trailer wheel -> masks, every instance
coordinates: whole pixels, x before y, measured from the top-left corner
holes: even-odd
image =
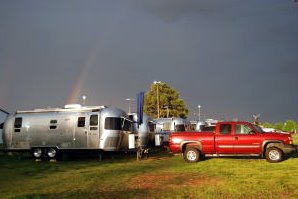
[[[57,153],[57,150],[54,148],[51,148],[47,149],[47,156],[50,158],[55,158]]]
[[[275,163],[279,162],[283,160],[283,152],[279,149],[275,147],[269,147],[266,151],[265,156],[267,161],[271,163]]]
[[[184,160],[189,163],[191,163],[198,162],[200,158],[200,153],[198,149],[191,147],[187,147],[183,154]]]
[[[41,149],[42,148],[35,148],[33,149],[32,150],[32,154],[34,158],[41,158],[41,157],[43,153]]]

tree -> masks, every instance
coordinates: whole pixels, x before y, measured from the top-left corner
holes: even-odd
[[[262,127],[269,128],[273,128],[277,130],[289,132],[292,132],[297,133],[298,127],[298,122],[297,124],[295,120],[288,120],[285,122],[278,122],[274,124],[266,122],[261,124]]]
[[[293,120],[287,120],[284,124],[283,130],[287,132],[295,132],[295,134],[297,129],[296,128],[297,125],[295,121]]]
[[[158,112],[157,107],[159,101],[159,105],[160,117],[177,117],[186,118],[188,114],[188,110],[185,105],[184,100],[179,97],[179,93],[173,88],[171,87],[167,84],[162,82],[159,82],[154,84],[154,83],[150,86],[150,90],[145,94],[144,103],[144,112],[154,118],[158,118]],[[158,96],[157,94],[158,91]]]

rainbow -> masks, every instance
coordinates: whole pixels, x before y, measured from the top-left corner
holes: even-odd
[[[95,49],[90,55],[85,64],[81,67],[80,72],[72,88],[70,93],[67,98],[66,104],[69,104],[76,103],[83,93],[82,92],[82,88],[84,84],[85,80],[88,76],[89,72],[92,68],[92,67],[95,63],[98,50],[99,49]]]

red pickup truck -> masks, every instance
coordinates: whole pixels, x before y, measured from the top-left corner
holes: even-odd
[[[176,132],[169,135],[169,147],[171,152],[176,153],[183,153],[184,160],[191,163],[196,162],[206,155],[217,156],[258,156],[265,157],[270,162],[279,162],[283,160],[285,155],[293,152],[297,149],[292,140],[291,134],[285,133],[269,133],[263,132],[259,126],[246,122],[217,122],[214,132]]]

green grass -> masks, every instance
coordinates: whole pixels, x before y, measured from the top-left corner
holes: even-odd
[[[185,163],[180,155],[174,156],[164,152],[160,153],[154,153],[148,160],[136,161],[134,156],[117,157],[113,159],[107,158],[100,162],[96,159],[88,158],[64,161],[52,162],[47,161],[37,162],[28,157],[19,160],[18,156],[10,156],[0,153],[0,198],[21,199],[56,198],[149,198],[298,198],[298,153],[293,154],[290,158],[280,163],[272,164],[263,159],[257,158],[209,158],[198,163],[193,164]],[[298,144],[298,135],[294,135],[295,144]]]

